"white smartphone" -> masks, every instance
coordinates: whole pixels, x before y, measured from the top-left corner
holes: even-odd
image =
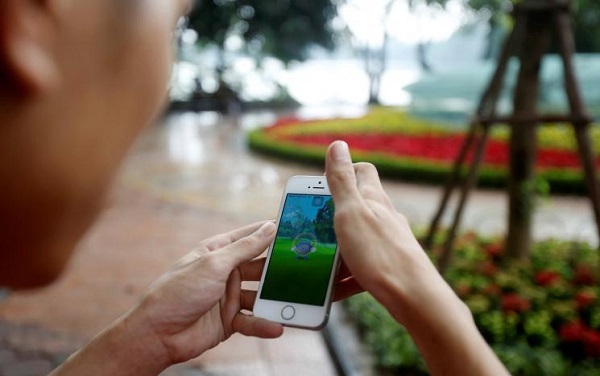
[[[332,296],[334,278],[337,272],[339,258],[333,221],[334,213],[333,202],[325,176],[293,176],[287,183],[278,215],[276,238],[269,248],[266,261],[253,310],[253,315],[290,326],[316,330],[322,328],[327,323]]]

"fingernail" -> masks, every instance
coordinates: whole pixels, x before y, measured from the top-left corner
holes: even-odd
[[[334,160],[343,161],[351,161],[351,158],[348,145],[346,142],[342,141],[336,141],[332,146],[332,156]]]
[[[267,222],[258,230],[259,234],[263,237],[267,237],[271,236],[274,232],[276,228],[274,223],[272,222]]]

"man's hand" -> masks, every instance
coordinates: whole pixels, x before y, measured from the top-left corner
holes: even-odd
[[[394,318],[406,327],[427,363],[432,375],[508,375],[506,370],[485,342],[475,326],[468,308],[461,302],[438,272],[414,236],[404,216],[397,212],[382,186],[374,166],[366,163],[352,163],[347,144],[343,142],[335,142],[330,147],[327,154],[326,174],[335,205],[335,229],[340,251],[347,270],[343,283],[348,287],[362,286],[384,305]]]
[[[280,336],[283,330],[281,325],[257,318],[241,311],[251,311],[256,295],[256,291],[242,290],[241,281],[259,281],[264,264],[264,259],[252,260],[264,251],[272,240],[275,232],[275,226],[271,221],[261,224],[256,224],[225,234],[219,235],[204,241],[197,249],[184,257],[175,268],[157,280],[151,287],[141,303],[132,313],[132,317],[139,317],[142,322],[149,327],[163,345],[172,363],[182,362],[193,358],[224,341],[236,332],[246,335],[267,338],[274,338]]]
[[[204,240],[197,249],[183,257],[176,266],[153,283],[139,305],[97,336],[92,342],[69,358],[54,374],[117,375],[155,375],[171,365],[194,358],[228,338],[236,332],[246,335],[264,338],[277,338],[283,333],[282,325],[254,317],[244,312],[252,309],[256,295],[256,291],[244,290],[241,286],[242,281],[259,281],[264,264],[264,259],[253,260],[267,249],[275,234],[275,225],[271,222],[262,222]]]

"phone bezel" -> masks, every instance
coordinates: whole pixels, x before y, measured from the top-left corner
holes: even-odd
[[[261,276],[256,299],[253,310],[254,316],[281,323],[288,326],[317,330],[326,325],[328,318],[332,300],[333,284],[334,280],[339,264],[339,251],[336,251],[332,268],[329,279],[325,300],[322,306],[309,305],[291,302],[262,299],[260,297],[264,281],[269,266],[275,240],[270,245],[267,252],[267,260]],[[293,176],[288,181],[281,200],[277,217],[276,225],[278,232],[281,217],[287,196],[289,194],[331,195],[325,176]],[[294,317],[288,320],[282,317],[282,310],[288,306],[292,306],[295,311]]]

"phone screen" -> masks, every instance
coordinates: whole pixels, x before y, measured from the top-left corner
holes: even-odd
[[[324,305],[327,293],[330,276],[334,263],[337,246],[333,224],[334,208],[332,197],[328,195],[298,194],[287,194],[260,297],[262,299],[320,306]]]

